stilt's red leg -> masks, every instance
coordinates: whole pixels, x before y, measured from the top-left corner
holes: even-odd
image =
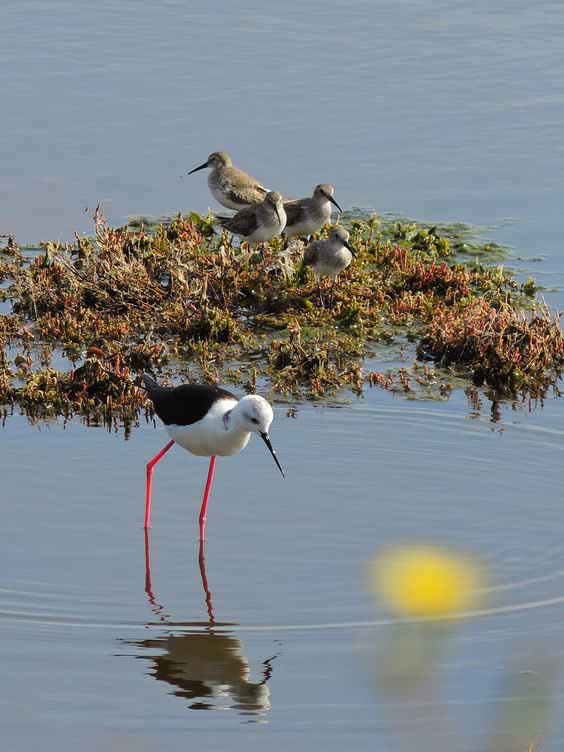
[[[146,474],[146,505],[144,526],[146,530],[150,525],[151,497],[152,479],[154,467],[172,446],[175,440],[171,440],[151,461],[147,463]]]
[[[199,518],[200,541],[205,541],[205,528],[206,522],[208,501],[213,481],[215,467],[216,457],[211,456],[208,474]]]
[[[202,585],[204,590],[207,610],[208,613],[210,626],[214,626],[215,622],[213,610],[212,597],[208,584],[206,573],[204,549],[204,541],[200,539],[199,550],[199,562]]]

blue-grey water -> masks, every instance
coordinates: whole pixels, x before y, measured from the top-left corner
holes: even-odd
[[[501,421],[491,423],[487,403],[477,418],[461,392],[445,403],[412,403],[372,389],[343,408],[300,406],[294,419],[279,405],[272,435],[288,475],[283,482],[259,441],[237,459],[220,460],[209,513],[206,569],[208,604],[197,557],[196,518],[206,462],[173,450],[155,471],[153,525],[150,538],[151,590],[146,594],[146,555],[142,524],[145,463],[167,440],[151,423],[134,430],[130,440],[75,422],[35,426],[13,415],[2,428],[0,459],[2,499],[0,617],[0,721],[6,750],[80,750],[289,749],[506,750],[494,736],[506,717],[519,718],[542,750],[561,750],[564,739],[559,663],[564,651],[563,407],[560,400],[501,410]],[[203,174],[184,175],[215,149],[227,149],[239,164],[282,192],[305,196],[318,181],[332,182],[341,205],[368,207],[428,220],[457,220],[494,227],[489,236],[513,246],[518,265],[537,276],[558,304],[564,269],[561,239],[564,99],[564,9],[560,2],[408,0],[266,4],[253,2],[6,0],[0,5],[0,233],[14,232],[21,243],[68,236],[90,227],[85,211],[100,203],[112,222],[212,206]],[[453,628],[426,688],[406,697],[385,682],[386,664],[400,668],[415,643],[370,596],[366,563],[383,545],[411,541],[443,543],[471,553],[484,563],[495,588],[480,617]]]

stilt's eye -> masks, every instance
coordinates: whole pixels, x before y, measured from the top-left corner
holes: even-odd
[[[255,418],[251,418],[251,422],[254,424],[258,424],[259,420]]]

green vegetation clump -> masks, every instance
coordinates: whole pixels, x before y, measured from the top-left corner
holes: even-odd
[[[530,316],[507,305],[497,308],[484,299],[476,298],[462,306],[440,309],[429,323],[418,347],[419,356],[437,361],[444,366],[453,366],[459,370],[465,370],[475,385],[480,386],[484,384],[493,389],[498,397],[513,397],[516,393],[527,391],[532,398],[543,397],[548,387],[556,383],[564,357],[564,340],[557,315],[552,316],[549,310],[543,305]]]
[[[534,302],[536,288],[532,279],[520,286],[503,266],[487,265],[488,244],[471,243],[463,226],[430,227],[371,216],[352,216],[347,221],[358,256],[339,277],[330,309],[320,303],[313,274],[302,266],[303,243],[293,241],[287,249],[280,237],[261,247],[234,246],[226,234],[215,236],[210,219],[193,213],[151,226],[141,221],[126,227],[112,228],[97,210],[94,216],[94,235],[76,238],[72,244],[46,243],[33,252],[20,250],[12,237],[0,245],[0,298],[10,305],[0,316],[0,403],[18,405],[29,415],[79,414],[100,421],[133,420],[141,409],[150,409],[139,381],[140,371],[233,383],[253,390],[258,380],[279,397],[319,399],[346,389],[360,394],[365,383],[413,396],[447,398],[455,377],[463,376],[492,390],[498,397],[543,396],[558,377],[564,358],[563,340],[557,317]],[[416,343],[418,358],[436,360],[440,370],[417,365],[387,373],[363,372],[364,358],[390,343]],[[497,245],[490,253],[497,259],[503,250]]]

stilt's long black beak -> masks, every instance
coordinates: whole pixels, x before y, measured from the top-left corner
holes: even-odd
[[[351,253],[355,258],[357,255],[356,249],[349,244],[348,241],[343,241],[343,243]]]
[[[200,170],[204,169],[208,167],[208,161],[206,161],[206,162],[199,166],[193,169],[187,173],[189,175],[194,173]]]
[[[342,209],[335,199],[331,196],[327,194],[327,197],[330,202],[342,213],[343,211]]]
[[[260,433],[260,435],[273,457],[275,462],[279,469],[281,473],[283,478],[285,478],[284,472],[280,464],[275,451],[272,446],[268,433]]]

